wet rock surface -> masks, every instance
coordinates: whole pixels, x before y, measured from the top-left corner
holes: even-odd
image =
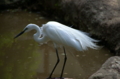
[[[115,56],[110,58],[102,65],[102,66],[97,72],[92,75],[89,79],[120,79],[120,57],[119,56]]]

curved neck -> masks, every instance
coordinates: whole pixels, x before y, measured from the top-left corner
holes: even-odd
[[[38,32],[35,33],[38,38],[41,37],[42,32],[41,31],[39,26],[36,26],[35,30]]]
[[[39,43],[43,43],[48,41],[49,39],[44,35],[46,34],[42,34],[42,29],[40,29],[40,27],[36,25],[35,25],[33,29],[35,29],[37,31],[33,36],[34,40]],[[41,36],[42,36],[42,37],[41,38]]]
[[[40,38],[42,33],[39,26],[35,25],[34,24],[33,29],[35,29],[37,31],[33,36],[34,40],[37,42],[38,42],[38,38]]]

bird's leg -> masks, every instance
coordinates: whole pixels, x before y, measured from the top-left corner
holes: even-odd
[[[51,73],[48,78],[49,79],[50,79],[54,71],[60,60],[59,57],[57,48],[54,49],[56,49],[57,61]]]
[[[64,69],[66,64],[67,58],[66,52],[64,47],[63,46],[64,54],[65,54],[63,67],[62,66],[62,71],[60,77],[61,78],[62,78]]]

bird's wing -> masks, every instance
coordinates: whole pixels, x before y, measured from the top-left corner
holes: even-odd
[[[98,41],[91,38],[85,33],[81,31],[77,30],[62,24],[55,22],[51,22],[53,23],[48,23],[48,27],[47,27],[49,30],[49,37],[50,35],[52,39],[58,43],[60,42],[61,43],[64,45],[71,46],[72,44],[73,47],[78,49],[79,50],[86,50],[87,48],[88,47],[93,48],[97,48],[98,46],[93,42],[97,42]]]
[[[89,36],[86,32],[83,32],[79,30],[73,29],[70,28],[71,32],[70,34],[78,41],[80,42],[78,43],[80,43],[83,50],[86,50],[88,47],[91,48],[95,49],[99,47],[94,43],[99,41],[94,39],[93,39],[90,37]],[[68,31],[68,30],[67,29],[67,31]]]

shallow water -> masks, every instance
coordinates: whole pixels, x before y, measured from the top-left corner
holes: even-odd
[[[21,36],[14,40],[13,37],[21,31],[22,31],[25,26],[30,23],[34,23],[40,26],[48,21],[48,20],[41,16],[41,15],[37,13],[26,12],[22,11],[24,12],[4,12],[0,13],[0,42],[1,40],[0,47],[0,79],[46,79],[49,75],[56,61],[56,57],[55,50],[52,43],[50,41],[48,44],[40,45],[34,41],[32,36],[35,32],[36,31],[32,31]],[[71,50],[67,49],[67,55],[68,59],[64,72],[64,77],[70,77],[76,79],[87,79],[90,75],[98,70],[105,61],[105,60],[111,56],[110,51],[105,48],[103,48],[99,50],[90,50],[82,52],[78,52],[74,50]],[[54,73],[53,77],[59,77],[61,70],[63,62],[64,56],[63,51],[60,47],[59,50],[59,55],[61,59],[61,61],[57,67]]]

